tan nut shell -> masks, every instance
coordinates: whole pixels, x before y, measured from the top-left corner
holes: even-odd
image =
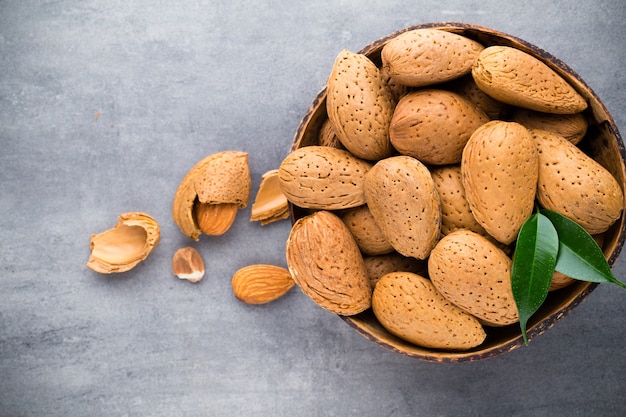
[[[570,85],[552,69],[538,59],[518,49],[505,46],[491,46],[481,52],[472,69],[472,75],[478,87],[493,98],[508,104],[543,112],[562,114],[577,113],[583,111],[587,106],[585,99]]]
[[[462,180],[461,168],[460,165],[450,165],[432,169],[431,173],[440,200],[442,216],[441,229],[442,235],[446,235],[457,229],[466,229],[474,231],[483,235],[487,233],[481,225],[475,219],[468,202]]]
[[[425,86],[448,81],[469,73],[480,52],[484,47],[478,42],[454,33],[435,29],[418,29],[405,32],[390,40],[383,48],[381,54],[382,62],[392,79],[401,84],[414,87]]]
[[[462,177],[467,199],[475,218],[488,233],[501,243],[508,244],[515,240],[522,225],[532,212],[534,207],[538,173],[538,158],[536,146],[527,129],[519,124],[513,122],[491,121],[475,131],[464,149],[461,163]]]
[[[280,187],[278,176],[278,169],[266,172],[262,177],[258,192],[252,205],[250,219],[252,221],[260,221],[262,226],[280,220],[289,218],[288,201]]]
[[[429,280],[419,275],[407,272],[396,272],[384,275],[378,282],[374,290],[372,300],[372,309],[379,322],[391,333],[405,340],[420,346],[438,349],[453,350],[466,350],[480,345],[486,339],[486,333],[477,319],[452,304],[441,295]]]
[[[326,105],[328,116],[332,123],[336,134],[342,144],[357,157],[368,160],[377,160],[391,155],[391,146],[389,140],[389,127],[395,103],[392,94],[379,70],[369,58],[364,55],[342,50],[337,57],[328,80]]]
[[[380,255],[392,252],[393,248],[387,240],[379,226],[376,223],[367,205],[364,205],[359,207],[347,210],[341,214],[341,218],[351,232],[362,252],[367,255]]]
[[[97,272],[105,274],[116,273],[128,271],[147,258],[160,242],[160,229],[156,220],[147,214],[139,212],[130,212],[121,214],[115,227],[99,234],[92,234],[90,241],[91,254],[86,266]]]
[[[238,151],[224,151],[207,156],[190,169],[181,182],[174,198],[172,209],[173,218],[183,234],[197,241],[201,232],[194,215],[194,205],[197,201],[210,204],[221,204],[226,203],[237,204],[239,208],[245,208],[249,201],[251,186],[251,180],[247,153]]]
[[[371,167],[370,163],[357,158],[348,151],[329,147],[317,146],[306,146],[292,152],[281,162],[278,175],[280,187],[287,198],[291,203],[304,208],[333,210],[356,207],[365,204],[365,198],[363,188],[365,177]]]
[[[423,260],[419,260],[412,257],[406,257],[396,252],[387,254],[371,256],[365,256],[364,259],[365,265],[372,289],[374,288],[381,277],[391,272],[410,272],[425,276],[427,273],[427,262]]]
[[[431,175],[426,166],[414,158],[407,156],[395,156],[380,161],[374,165],[367,175],[365,183],[365,194],[369,208],[376,222],[389,242],[396,251],[406,256],[412,256],[418,259],[425,259],[440,236],[441,215],[439,198]]]
[[[287,264],[292,277],[303,293],[324,309],[336,314],[349,316],[359,313],[371,307],[371,288],[361,253],[349,230],[337,215],[327,211],[319,211],[299,219],[294,225],[289,235],[286,247]]]
[[[473,132],[480,126],[489,121],[488,117],[465,98],[455,93],[443,90],[431,89],[425,89],[412,92],[404,96],[399,102],[394,112],[389,131],[392,145],[402,154],[412,156],[427,164],[437,165],[452,164],[460,162],[463,148]]]
[[[442,87],[461,95],[471,102],[475,106],[482,111],[491,119],[505,119],[508,113],[510,106],[493,98],[480,89],[476,84],[471,74],[469,74],[453,81]]]
[[[624,199],[623,192],[619,184],[609,171],[570,142],[558,135],[546,131],[531,129],[531,133],[539,150],[539,177],[537,191],[537,198],[543,207],[559,213],[575,221],[591,234],[597,234],[606,231],[620,216],[624,207]]]
[[[555,114],[538,112],[526,109],[518,108],[511,113],[511,120],[521,124],[530,129],[536,129],[548,131],[562,136],[566,139],[574,144],[578,144],[584,137],[587,131],[588,123],[586,118],[583,113],[565,114]]]
[[[493,326],[500,326],[514,323],[519,320],[516,306],[511,288],[511,260],[504,252],[483,236],[469,230],[457,230],[442,238],[432,251],[428,263],[429,276],[433,284],[444,297],[460,308],[476,317],[485,324]]]

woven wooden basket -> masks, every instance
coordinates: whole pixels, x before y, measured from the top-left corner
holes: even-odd
[[[587,84],[564,63],[547,52],[519,38],[484,27],[462,23],[428,23],[405,28],[371,43],[358,52],[366,55],[379,66],[381,49],[389,40],[406,31],[421,28],[435,28],[459,34],[478,41],[486,46],[503,45],[517,48],[538,58],[568,81],[588,102],[587,116],[591,122],[586,136],[579,146],[587,153],[604,166],[615,176],[623,189],[626,182],[625,149],[614,120],[600,100]],[[425,361],[436,362],[457,362],[481,360],[509,352],[523,345],[519,324],[502,327],[485,327],[488,334],[485,342],[472,350],[461,352],[446,352],[417,346],[399,339],[384,329],[370,309],[358,315],[342,318],[359,333],[368,339],[389,350]],[[562,289],[552,291],[538,312],[534,314],[528,324],[528,339],[535,338],[553,326],[584,300],[598,284],[578,281]],[[324,87],[315,98],[296,131],[291,150],[317,144],[318,134],[323,123],[327,119],[326,106],[326,88]],[[605,234],[602,247],[610,265],[614,264],[624,243],[625,220],[623,215]],[[306,214],[304,210],[292,205],[290,209],[294,221]]]

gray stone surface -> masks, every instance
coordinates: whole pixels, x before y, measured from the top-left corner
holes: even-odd
[[[621,416],[625,408],[626,358],[624,354],[626,293],[604,284],[559,324],[526,347],[503,356],[476,363],[434,365],[394,354],[370,343],[335,316],[315,306],[297,288],[278,301],[262,306],[247,306],[234,299],[229,279],[237,268],[259,262],[285,265],[284,248],[289,222],[264,227],[248,222],[249,208],[241,212],[233,228],[222,238],[203,238],[195,245],[205,257],[208,273],[198,286],[177,280],[170,272],[170,257],[178,247],[189,244],[171,220],[170,205],[178,183],[193,164],[207,154],[228,149],[249,151],[254,190],[263,172],[277,167],[287,152],[300,119],[323,84],[336,54],[343,48],[357,50],[373,40],[410,25],[438,21],[463,21],[487,26],[518,36],[551,52],[569,64],[593,88],[613,114],[619,128],[626,132],[625,75],[626,4],[623,0],[535,1],[375,1],[197,0],[66,1],[0,0],[0,417],[14,416]],[[119,213],[142,210],[158,218],[162,227],[162,242],[148,260],[129,273],[104,277],[87,269],[89,235],[112,227]],[[626,280],[626,262],[621,257],[614,269],[617,276]]]

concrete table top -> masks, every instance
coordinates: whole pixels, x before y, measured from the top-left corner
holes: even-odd
[[[476,363],[434,364],[395,354],[368,342],[337,317],[316,306],[296,288],[277,301],[261,306],[245,305],[234,298],[229,282],[236,269],[255,263],[285,264],[284,245],[290,229],[289,220],[263,227],[249,221],[250,207],[240,212],[232,229],[223,236],[193,242],[181,234],[171,218],[171,203],[178,184],[188,169],[207,154],[225,150],[249,151],[254,193],[264,172],[276,168],[289,149],[294,132],[313,98],[325,83],[334,58],[341,49],[357,50],[374,40],[408,26],[426,22],[457,21],[483,25],[525,39],[563,60],[591,86],[613,115],[619,128],[626,133],[626,49],[626,4],[621,0],[538,1],[392,1],[354,0],[301,2],[281,0],[61,1],[8,0],[0,4],[0,416],[591,416],[621,416],[626,408],[626,354],[626,293],[614,286],[600,285],[583,303],[548,332],[512,353]],[[105,277],[86,268],[90,235],[113,227],[119,213],[139,210],[155,216],[161,226],[161,243],[145,263],[124,274]],[[196,247],[206,260],[207,275],[199,285],[181,281],[171,274],[170,259],[176,248],[189,245]],[[622,256],[613,269],[617,277],[626,280],[626,262]]]

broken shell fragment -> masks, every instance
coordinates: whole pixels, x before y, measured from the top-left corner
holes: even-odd
[[[255,200],[251,208],[251,212],[250,221],[260,221],[262,226],[280,220],[289,218],[288,201],[279,184],[278,169],[267,171],[263,176]]]
[[[97,272],[105,274],[124,272],[134,268],[137,264],[146,259],[158,244],[160,240],[160,229],[156,220],[147,214],[138,212],[130,212],[119,215],[116,226],[99,234],[92,234],[90,241],[91,254],[86,266]]]
[[[208,156],[200,161],[185,175],[178,188],[173,201],[172,212],[173,218],[183,234],[197,241],[203,231],[198,219],[197,207],[204,204],[220,206],[234,204],[238,208],[245,208],[249,200],[251,185],[251,180],[247,152],[235,151],[222,151]],[[224,216],[218,216],[218,223],[228,227],[218,227],[219,234],[223,234],[231,225],[234,218],[227,224],[233,214],[231,208],[221,207],[217,209]]]

